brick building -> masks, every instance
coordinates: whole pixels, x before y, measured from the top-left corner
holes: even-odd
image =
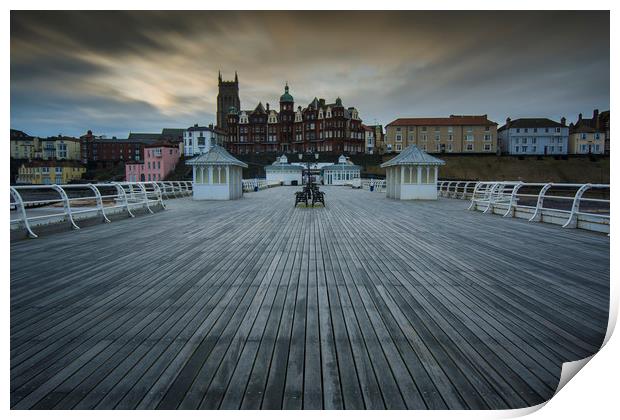
[[[226,148],[233,153],[290,152],[295,153],[321,151],[352,154],[365,152],[365,132],[357,110],[353,107],[345,108],[340,97],[333,103],[328,103],[323,99],[314,98],[306,107],[296,106],[287,84],[280,98],[279,110],[271,109],[268,102],[264,107],[261,101],[253,110],[240,110],[234,106],[229,107],[227,117]]]
[[[450,115],[450,117],[430,118],[400,118],[391,122],[386,126],[385,145],[386,152],[398,152],[413,144],[423,151],[442,153],[497,153],[497,123],[489,120],[486,115]]]
[[[86,134],[80,137],[81,158],[82,162],[113,162],[140,161],[144,161],[144,147],[158,142],[160,140],[141,137],[129,139],[118,139],[114,137],[110,139],[94,136],[90,129]]]

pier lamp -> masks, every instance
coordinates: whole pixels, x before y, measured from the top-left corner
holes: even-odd
[[[306,164],[307,169],[307,173],[306,184],[310,184],[310,172],[311,158],[313,153],[309,151],[305,153],[299,153],[298,156],[299,160]],[[317,162],[319,158],[319,154],[318,152],[314,152],[315,163],[316,162]]]

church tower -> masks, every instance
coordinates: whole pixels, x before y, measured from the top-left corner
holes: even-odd
[[[237,72],[235,72],[235,77],[234,81],[223,81],[222,79],[221,72],[219,72],[218,77],[217,115],[217,127],[226,130],[227,128],[227,116],[230,108],[234,107],[238,112],[240,109],[239,88]]]

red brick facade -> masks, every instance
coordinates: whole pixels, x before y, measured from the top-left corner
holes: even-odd
[[[354,107],[345,108],[340,98],[336,99],[335,103],[326,104],[324,99],[314,99],[305,109],[300,106],[295,109],[293,97],[289,94],[287,85],[281,98],[279,112],[269,108],[269,103],[265,108],[260,102],[254,110],[239,111],[233,106],[228,110],[226,148],[231,152],[241,154],[267,152],[292,152],[325,151],[351,154],[364,153],[364,130],[357,111]]]

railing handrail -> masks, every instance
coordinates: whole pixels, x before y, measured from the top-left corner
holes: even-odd
[[[106,214],[106,209],[120,208],[131,217],[135,217],[131,210],[141,207],[153,214],[152,205],[158,205],[165,210],[164,199],[186,196],[191,195],[193,185],[191,181],[161,181],[125,182],[114,182],[79,184],[57,184],[15,185],[10,187],[12,200],[10,204],[17,211],[18,217],[10,220],[10,224],[21,224],[30,238],[38,237],[32,230],[32,221],[37,220],[63,218],[68,221],[73,229],[79,229],[74,216],[79,214],[97,212],[104,223],[109,223],[110,221]],[[59,204],[63,204],[63,212],[43,215],[28,216],[27,207],[35,205],[41,207]],[[24,200],[23,192],[37,190],[57,193],[57,197],[49,198]],[[88,201],[89,199],[95,203],[92,207],[85,209],[76,208],[71,206],[77,201]],[[71,196],[69,191],[79,189],[92,193],[88,195]],[[113,194],[101,194],[101,189],[113,189],[117,192]],[[104,206],[104,198],[107,201],[112,200],[116,204],[109,206]]]
[[[503,217],[516,216],[517,211],[527,211],[527,221],[546,221],[551,218],[559,219],[562,226],[566,228],[581,228],[608,231],[610,217],[609,210],[610,198],[602,198],[584,197],[585,192],[596,189],[609,190],[610,184],[552,183],[512,181],[439,181],[437,188],[440,196],[472,200],[468,208],[472,210],[481,210],[485,213],[503,212]],[[583,202],[598,203],[603,211],[594,211],[593,208],[583,209],[581,205]],[[459,196],[458,189],[462,183],[476,184],[471,193],[466,193],[467,187],[463,187],[463,193]],[[570,209],[557,206],[550,205],[555,199],[556,203],[563,202],[571,202]],[[593,224],[602,226],[590,226]]]

